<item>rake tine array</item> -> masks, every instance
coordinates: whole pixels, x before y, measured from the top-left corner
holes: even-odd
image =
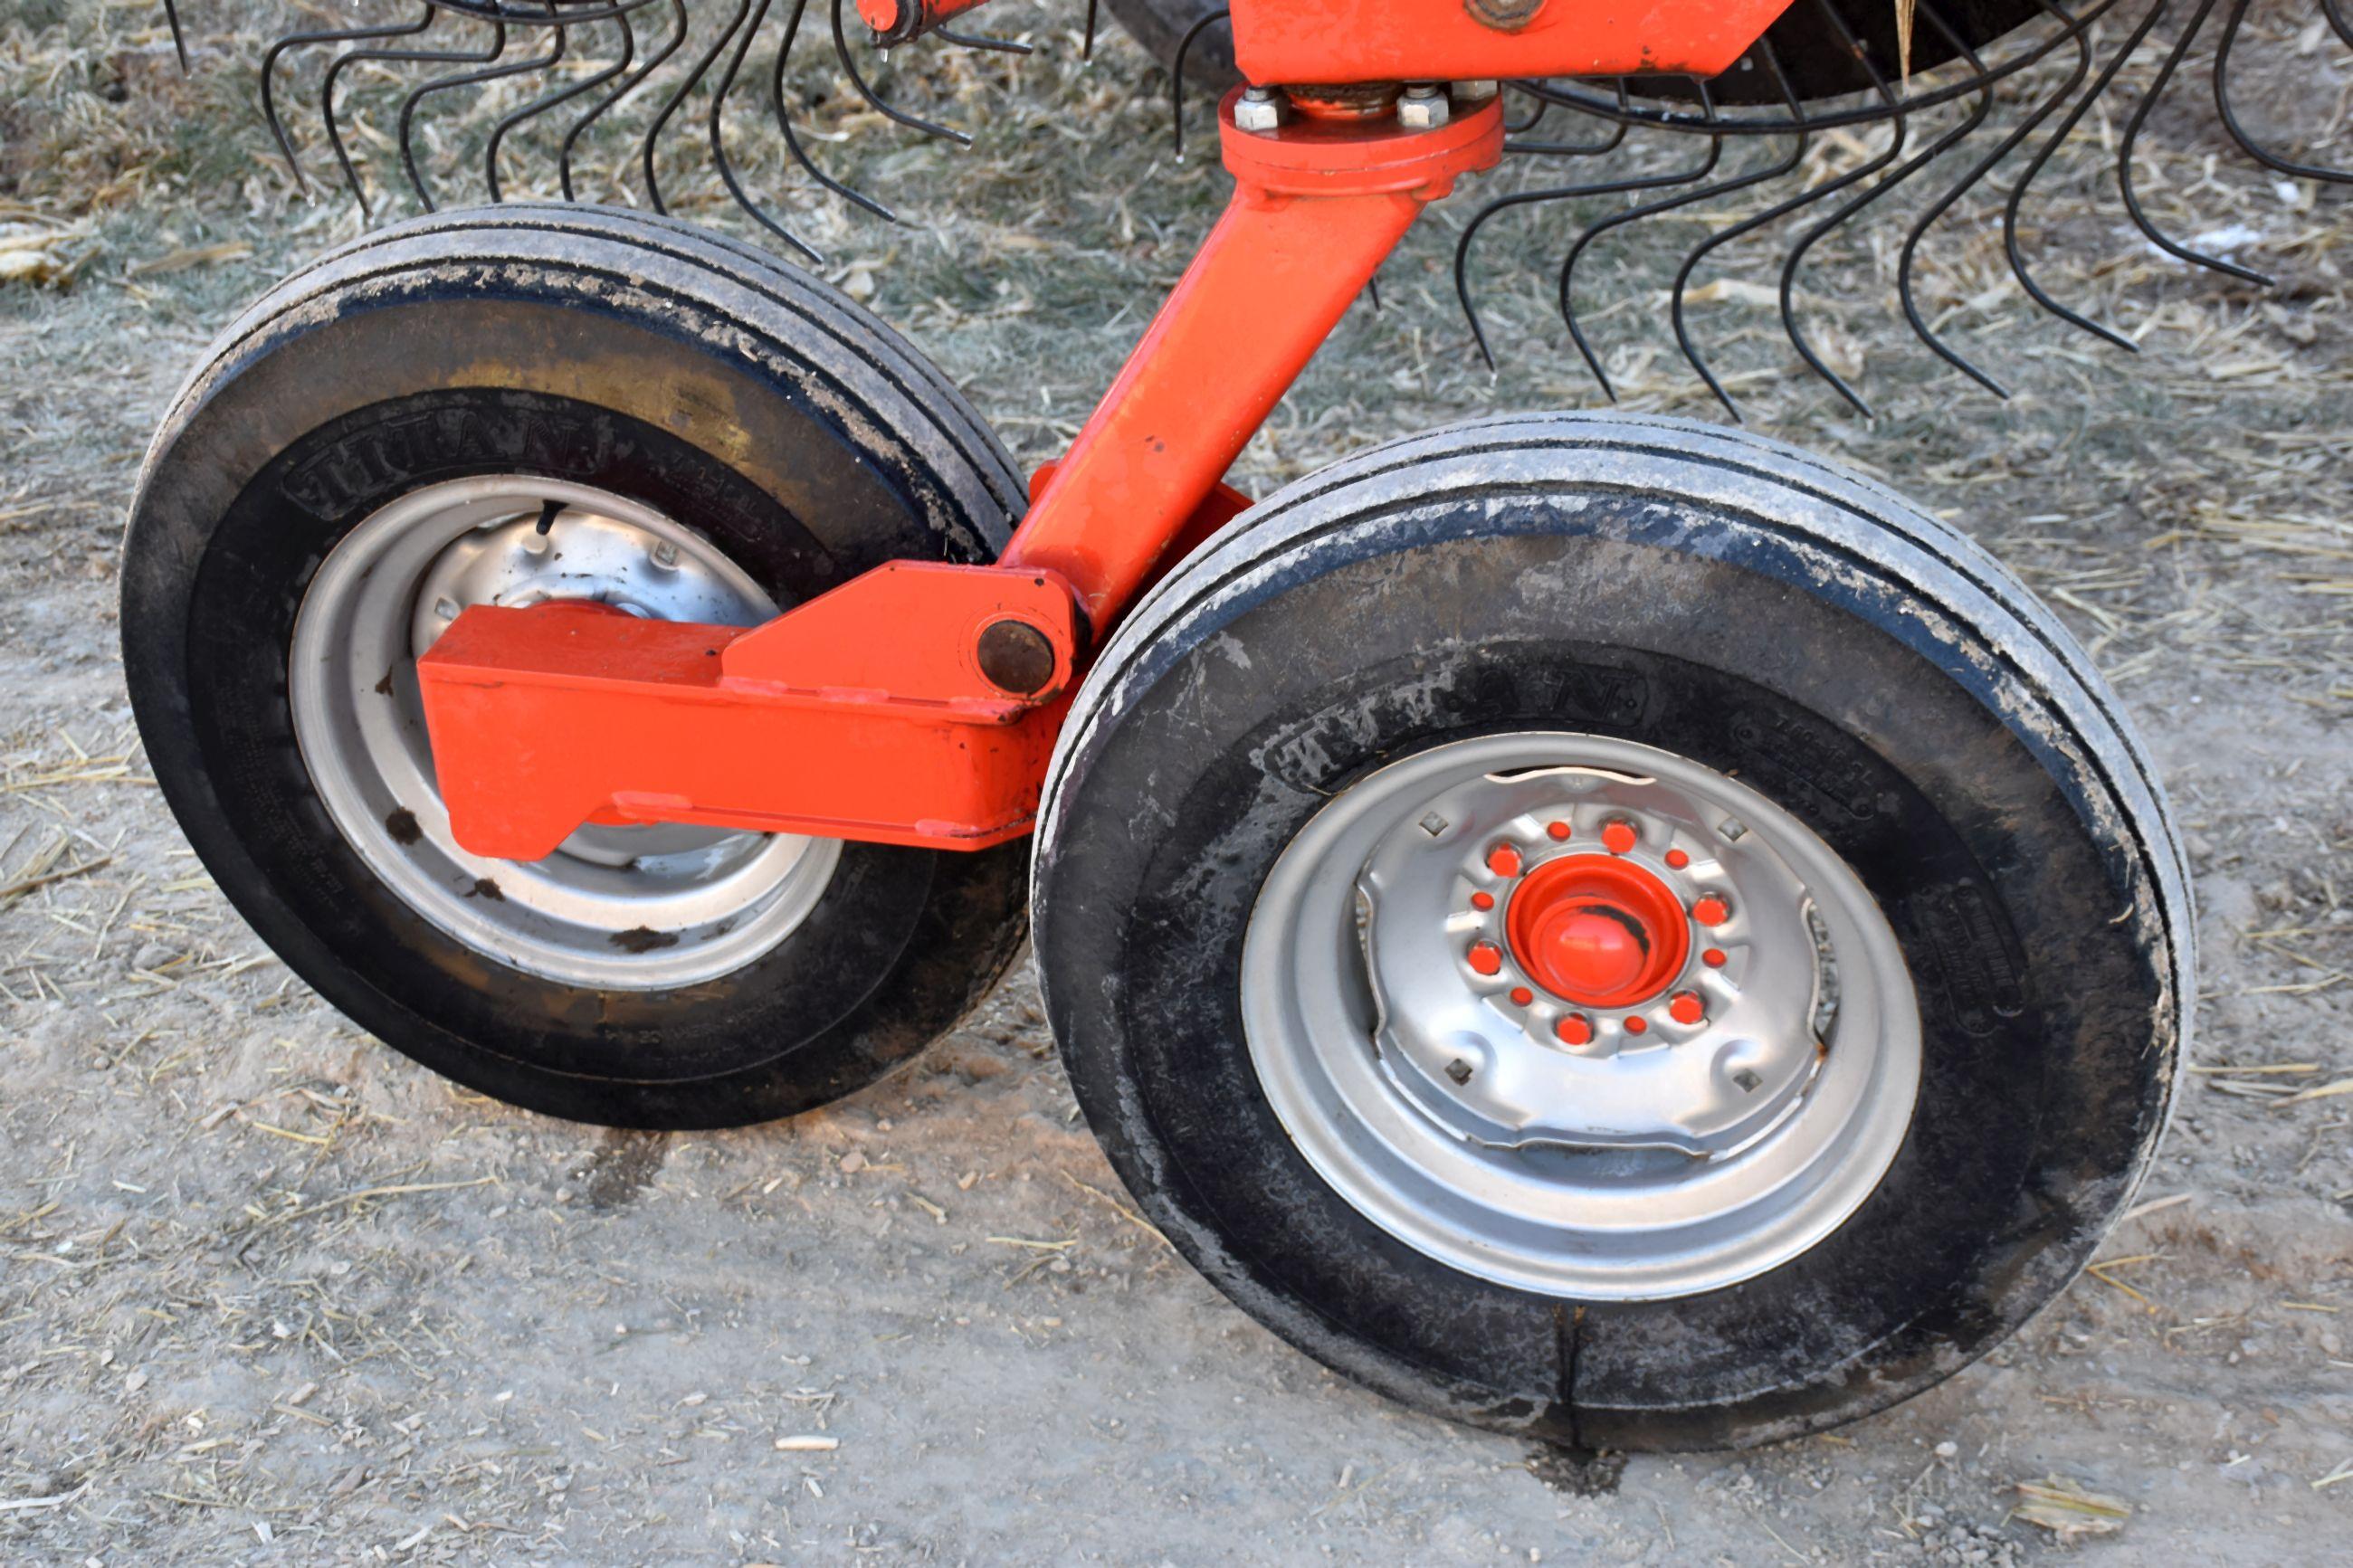
[[[1816,41],[1823,50],[1850,58],[1867,91],[1801,102],[1787,63],[1768,37],[1741,68],[1761,70],[1781,102],[1732,109],[1668,84],[1636,83],[1641,100],[1630,102],[1623,83],[1535,83],[1514,84],[1538,109],[1509,128],[1508,152],[1528,157],[1599,157],[1618,152],[1630,131],[1707,138],[1707,155],[1673,174],[1554,184],[1490,198],[1467,221],[1455,250],[1456,289],[1476,348],[1492,368],[1494,350],[1468,279],[1473,243],[1491,219],[1508,212],[1687,182],[1691,187],[1588,222],[1571,237],[1560,267],[1558,301],[1570,342],[1608,396],[1617,395],[1580,321],[1574,289],[1575,268],[1596,240],[1640,220],[1677,213],[1702,218],[1708,202],[1796,174],[1823,132],[1879,132],[1883,139],[1842,173],[1819,179],[1756,214],[1720,215],[1683,255],[1668,292],[1670,322],[1683,358],[1736,420],[1738,409],[1694,341],[1686,304],[1698,266],[1718,248],[1835,203],[1789,237],[1779,266],[1778,297],[1782,330],[1800,361],[1862,414],[1872,406],[1813,344],[1797,310],[1799,271],[1827,237],[1858,223],[1925,176],[1936,183],[1908,218],[1895,268],[1895,298],[1908,326],[1926,349],[2000,397],[2009,394],[1997,377],[1953,347],[1923,310],[1918,296],[1921,254],[1927,237],[2012,156],[2031,145],[2000,205],[2005,266],[2039,309],[2130,353],[2132,339],[2060,301],[2036,279],[2021,231],[2024,205],[2067,141],[2178,11],[2182,16],[2147,78],[2137,80],[2114,150],[2117,190],[2127,216],[2152,245],[2180,260],[2261,287],[2272,280],[2255,268],[2194,248],[2168,234],[2145,209],[2135,176],[2153,110],[2209,37],[2215,109],[2229,137],[2253,163],[2291,178],[2353,184],[2353,172],[2267,146],[2235,114],[2229,74],[2251,0],[2094,0],[2073,11],[2057,0],[2034,0],[2038,15],[1995,52],[1962,21],[1985,10],[1915,1],[1918,16],[1949,63],[1904,80],[1899,62],[1852,23],[1877,11],[1883,0],[1809,0]],[[1951,160],[1995,123],[2004,85],[2024,80],[2023,107],[1988,151],[1951,174]],[[1743,138],[1786,138],[1783,156],[1743,173],[1719,174],[1720,153]],[[1529,135],[1556,109],[1609,127],[1600,140],[1535,142]],[[2345,0],[2319,0],[2335,39],[2353,48],[2353,20]],[[2112,49],[2094,43],[2094,26],[2120,14],[2133,24]],[[2064,58],[2053,83],[2040,69]],[[1930,112],[1941,113],[1933,134],[1920,128]]]
[[[269,44],[259,65],[262,116],[300,188],[311,188],[297,140],[281,108],[283,80],[306,51],[329,54],[314,87],[319,124],[364,221],[375,208],[350,136],[352,83],[404,67],[458,68],[408,82],[400,100],[392,144],[417,204],[428,212],[438,205],[417,145],[438,102],[512,77],[544,76],[549,88],[495,120],[482,150],[483,187],[493,203],[509,195],[501,163],[523,129],[569,105],[582,104],[553,151],[555,182],[565,201],[581,199],[575,166],[593,129],[636,100],[650,105],[631,160],[647,205],[666,214],[675,195],[664,188],[664,138],[686,122],[694,101],[712,169],[730,199],[778,242],[815,262],[820,254],[772,214],[733,152],[727,118],[747,68],[766,70],[768,104],[792,163],[815,184],[885,220],[896,221],[891,209],[819,166],[797,126],[786,79],[809,0],[737,0],[725,11],[677,0],[417,0],[418,10],[404,18],[290,33]],[[904,110],[882,98],[857,58],[841,0],[829,0],[830,32],[840,75],[874,110],[899,125],[961,145],[971,145],[969,134]],[[1025,43],[944,28],[936,30],[944,46],[1018,57],[1035,52]],[[446,42],[437,27],[445,22],[480,33]],[[750,63],[772,32],[774,58]],[[706,37],[698,26],[704,16],[716,16],[715,34]],[[167,0],[167,13],[178,37],[177,0]],[[644,21],[639,13],[667,11],[667,22]]]
[[[1579,311],[1577,269],[1601,241],[1652,219],[1697,222],[1667,289],[1667,318],[1682,358],[1736,420],[1739,411],[1697,342],[1690,308],[1698,271],[1725,247],[1787,226],[1773,299],[1796,358],[1866,416],[1872,405],[1818,346],[1799,309],[1800,275],[1831,237],[1899,206],[1906,209],[1894,278],[1896,306],[1924,348],[1999,397],[2010,395],[2001,379],[1955,346],[1921,300],[1923,259],[1930,237],[1998,205],[2001,263],[2038,309],[2119,349],[2137,352],[2131,336],[2061,300],[2036,278],[2024,209],[2094,107],[2128,91],[2113,140],[2116,194],[2136,231],[2173,258],[2259,288],[2272,280],[2257,268],[2177,239],[2147,210],[2140,182],[2156,108],[2188,71],[2205,68],[2226,142],[2260,167],[2293,180],[2353,184],[2353,170],[2260,134],[2242,118],[2231,71],[2244,67],[2252,0],[1910,0],[1931,65],[1908,77],[1885,28],[1884,0],[1802,0],[1733,74],[1712,84],[1669,79],[1512,82],[1506,151],[1517,158],[1587,160],[1576,175],[1501,193],[1470,213],[1454,250],[1455,289],[1477,350],[1492,370],[1497,344],[1474,295],[1471,267],[1493,220],[1509,213],[1546,219],[1565,205],[1630,196],[1633,204],[1581,218],[1558,261],[1556,301],[1569,342],[1607,397],[1619,395]],[[327,144],[364,216],[374,206],[349,135],[358,83],[405,72],[393,144],[418,205],[437,205],[416,144],[435,108],[511,77],[546,77],[547,88],[491,124],[481,159],[489,198],[502,199],[529,126],[580,104],[554,150],[555,182],[566,200],[578,199],[575,165],[593,128],[645,101],[631,163],[648,205],[667,212],[677,194],[664,188],[665,137],[699,112],[710,163],[728,197],[782,246],[818,260],[741,163],[740,82],[760,68],[790,170],[875,216],[895,222],[892,210],[820,165],[806,133],[817,96],[792,97],[786,80],[811,0],[417,0],[414,12],[359,25],[292,33],[272,42],[260,61],[263,115],[299,185],[310,184],[280,98],[301,56],[326,53],[314,89]],[[927,136],[969,146],[969,134],[893,104],[879,91],[843,0],[825,0],[839,76],[883,119]],[[1228,11],[1209,11],[1183,34],[1170,88],[1176,151],[1185,151],[1185,58]],[[2353,49],[2353,0],[2316,0],[2330,46]],[[938,27],[941,46],[1019,57],[1029,44]],[[1723,204],[1791,180],[1798,188],[1752,212]],[[1695,157],[1659,157],[1678,136],[1704,139]],[[1082,47],[1093,48],[1098,6],[1089,0]],[[175,44],[185,55],[176,0],[165,0]]]

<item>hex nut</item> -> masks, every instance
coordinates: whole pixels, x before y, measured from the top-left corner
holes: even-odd
[[[1267,88],[1246,88],[1233,109],[1234,122],[1238,128],[1246,132],[1266,133],[1279,129],[1284,119],[1284,104],[1278,94]]]
[[[1448,123],[1450,117],[1450,104],[1444,89],[1430,86],[1409,87],[1398,101],[1396,111],[1398,123],[1403,129],[1416,131],[1436,130]]]

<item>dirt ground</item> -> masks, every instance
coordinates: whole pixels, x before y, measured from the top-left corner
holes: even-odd
[[[1776,1563],[2324,1564],[2353,1555],[2353,363],[2345,205],[2204,158],[2211,106],[2185,94],[2151,206],[2280,275],[2269,295],[2173,269],[2125,227],[2095,157],[2055,170],[2047,280],[2135,331],[2137,362],[2031,316],[1978,225],[1959,225],[1936,265],[1929,302],[2014,383],[2005,404],[1942,372],[1891,322],[1884,241],[1826,246],[1808,289],[1835,362],[1864,373],[1879,414],[1864,421],[1797,369],[1767,313],[1722,289],[1700,311],[1754,426],[1871,467],[1972,531],[2057,605],[2144,721],[2189,835],[2204,942],[2194,1075],[2158,1169],[2100,1264],[2000,1352],[1905,1406],[1831,1436],[1747,1454],[1666,1458],[1557,1455],[1409,1414],[1329,1376],[1226,1304],[1139,1223],[1077,1116],[1025,968],[910,1069],[823,1112],[727,1135],[625,1136],[532,1117],[460,1091],[357,1034],[258,946],[195,862],[144,773],[114,646],[118,535],[144,441],[176,379],[238,300],[354,226],[348,205],[294,195],[247,105],[256,37],[196,24],[198,78],[179,83],[144,7],[41,0],[0,25],[0,229],[53,261],[0,287],[0,1560],[38,1563]],[[937,355],[1029,461],[1074,430],[1223,193],[1215,167],[1170,158],[1154,73],[1123,39],[1082,68],[1069,41],[1076,10],[1015,10],[1039,58],[965,58],[909,86],[985,129],[975,153],[917,146],[872,124],[830,150],[920,222],[886,228],[811,195],[794,207],[841,281]],[[1569,218],[1556,208],[1495,224],[1481,296],[1504,363],[1493,381],[1470,351],[1446,273],[1460,198],[1388,268],[1381,311],[1357,310],[1236,476],[1260,491],[1376,437],[1500,408],[1588,405],[1596,398],[1546,301]],[[1639,228],[1579,278],[1629,405],[1714,416],[1656,317],[1673,247]],[[2291,19],[2265,29],[2267,68],[2341,121],[2352,66]],[[2123,1504],[2121,1527],[2072,1544],[2014,1512],[2052,1478]],[[1722,278],[1770,279],[1763,248],[1723,253]],[[721,218],[706,181],[681,205]]]

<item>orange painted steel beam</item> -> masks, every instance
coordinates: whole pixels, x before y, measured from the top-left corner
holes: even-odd
[[[1105,630],[1160,563],[1171,545],[1427,204],[1449,192],[1456,177],[1499,161],[1503,139],[1500,100],[1492,100],[1436,131],[1402,131],[1393,124],[1302,120],[1270,134],[1240,131],[1233,122],[1234,93],[1221,107],[1222,152],[1238,185],[1223,215],[1043,489],[1001,559],[1008,566],[1049,568],[1072,584],[1097,630]]]
[[[599,605],[554,600],[521,610],[476,605],[461,614],[417,665],[438,777],[458,842],[475,854],[525,862],[543,858],[584,823],[681,823],[976,850],[1024,835],[1033,824],[1042,779],[1075,669],[1080,629],[1070,589],[1048,574],[902,562],[876,569],[754,629],[643,620]],[[976,650],[984,629],[1008,622],[1029,628],[1052,655],[1043,685],[1024,695],[1003,689],[983,674]]]
[[[1788,7],[1788,0],[1230,0],[1234,57],[1246,80],[1267,84],[1335,84],[1401,80],[1431,81],[1674,73],[1712,77],[1729,68]]]

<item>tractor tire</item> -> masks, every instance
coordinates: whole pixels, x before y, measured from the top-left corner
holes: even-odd
[[[853,302],[761,253],[673,221],[598,207],[513,205],[432,216],[367,236],[286,279],[218,339],[173,404],[150,451],[130,521],[121,591],[125,667],[137,719],[164,795],[222,891],[296,973],[385,1043],[469,1087],[551,1116],[636,1128],[722,1128],[788,1115],[860,1088],[911,1057],[977,1000],[1011,960],[1024,935],[1021,846],[969,855],[681,827],[586,828],[533,865],[480,861],[455,845],[438,801],[414,672],[415,658],[465,605],[595,595],[653,617],[750,625],[890,560],[990,561],[1025,493],[1006,453],[938,371]]]
[[[1250,510],[1157,584],[1110,641],[1076,699],[1050,771],[1033,874],[1034,936],[1048,1010],[1083,1111],[1143,1212],[1235,1304],[1321,1362],[1426,1411],[1586,1449],[1683,1449],[1751,1445],[1831,1427],[1911,1396],[1988,1352],[2076,1275],[2130,1203],[2170,1113],[2194,988],[2187,870],[2147,758],[2083,650],[2017,581],[1971,542],[1870,480],[1783,446],[1670,418],[1560,416],[1502,417],[1390,444],[1297,482]]]

